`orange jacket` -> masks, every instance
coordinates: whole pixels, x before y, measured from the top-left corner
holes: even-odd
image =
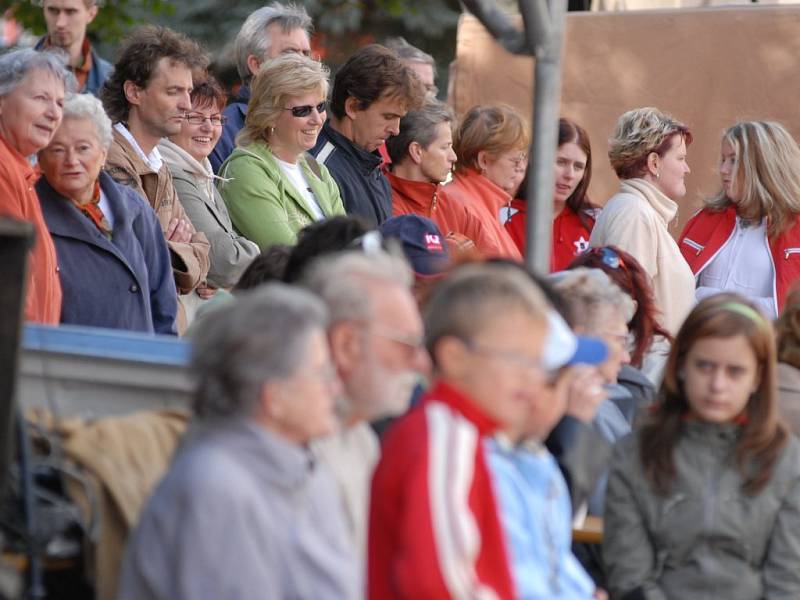
[[[443,235],[447,237],[454,233],[460,234],[471,240],[482,253],[488,256],[500,255],[502,251],[492,237],[488,235],[480,220],[459,202],[447,201],[442,195],[443,185],[414,181],[398,177],[388,171],[387,176],[392,189],[392,215],[415,214],[429,218],[436,223]]]
[[[485,236],[491,243],[491,247],[482,247],[477,240],[473,240],[480,251],[488,257],[502,257],[522,261],[522,255],[519,249],[500,222],[499,217],[500,209],[511,202],[510,196],[484,176],[471,169],[463,169],[456,172],[452,181],[445,186],[439,195],[439,200],[447,203],[463,205],[471,215],[480,222]]]
[[[29,256],[28,277],[25,305],[25,319],[48,324],[58,324],[60,320],[62,293],[58,270],[56,252],[52,239],[45,223],[34,187],[38,175],[27,159],[9,145],[0,136],[0,215],[30,222],[34,226],[36,235],[35,242]]]

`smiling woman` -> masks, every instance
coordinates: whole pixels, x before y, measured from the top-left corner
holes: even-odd
[[[36,174],[27,158],[48,144],[61,121],[65,90],[73,87],[74,79],[66,68],[66,57],[59,53],[20,50],[0,56],[0,215],[31,222],[36,230],[35,243],[29,255],[29,271],[25,304],[25,319],[52,324],[59,323],[62,292],[57,273],[55,248],[46,227],[38,201],[32,187]]]
[[[208,157],[220,138],[225,120],[221,113],[225,105],[225,94],[214,78],[209,77],[201,81],[196,81],[191,94],[191,109],[182,121],[180,132],[160,141],[158,148],[172,175],[173,184],[190,220],[197,230],[206,234],[210,244],[210,266],[208,276],[208,286],[228,288],[233,286],[247,267],[260,252],[257,245],[234,230],[227,208],[214,183],[217,178],[213,173]]]
[[[43,214],[57,251],[60,280],[63,291],[61,322],[65,323],[158,333],[174,334],[177,303],[169,253],[156,216],[146,201],[133,190],[116,183],[108,174],[101,172],[112,138],[112,126],[98,99],[88,94],[77,94],[69,97],[64,104],[63,120],[48,146],[39,152],[38,157],[43,175],[35,186]]]
[[[296,244],[298,232],[309,223],[331,216],[345,214],[338,187],[325,167],[305,153],[314,146],[327,114],[328,71],[322,64],[302,55],[288,54],[264,63],[251,86],[252,93],[245,124],[237,139],[238,147],[221,166],[218,188],[226,203],[236,230],[259,245],[262,251],[274,244]]]

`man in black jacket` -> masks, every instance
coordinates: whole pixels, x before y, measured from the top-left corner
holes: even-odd
[[[396,53],[380,45],[371,45],[361,49],[351,56],[335,77],[330,106],[330,117],[323,127],[316,145],[311,151],[319,163],[325,164],[338,185],[347,214],[363,217],[372,225],[377,226],[391,216],[391,188],[381,169],[382,159],[378,150],[388,138],[399,133],[400,120],[408,110],[420,108],[425,96],[424,86],[416,74],[400,60]]]

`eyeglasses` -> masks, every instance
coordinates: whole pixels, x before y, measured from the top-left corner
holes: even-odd
[[[541,375],[545,373],[541,361],[533,359],[517,352],[485,347],[468,340],[462,340],[468,349],[474,353],[492,359],[496,359],[504,362],[530,374]]]
[[[309,116],[314,108],[320,114],[326,112],[327,106],[327,101],[323,101],[315,106],[307,105],[298,106],[294,107],[284,108],[284,110],[290,110],[293,117],[301,118]]]
[[[388,340],[397,344],[404,349],[407,359],[411,359],[424,349],[424,338],[420,336],[416,336],[405,334],[374,324],[370,324],[365,327],[369,333]]]
[[[522,153],[514,157],[509,157],[509,161],[513,164],[514,168],[518,170],[527,167],[527,158],[528,158],[526,153]]]
[[[224,125],[227,121],[227,116],[215,115],[208,117],[197,114],[186,114],[184,118],[189,123],[195,125],[201,125],[207,121],[214,127],[218,127]]]

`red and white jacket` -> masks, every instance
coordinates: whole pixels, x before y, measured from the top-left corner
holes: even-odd
[[[721,211],[703,209],[688,221],[678,241],[679,248],[695,276],[699,275],[711,262],[734,232],[736,220],[736,210],[733,206]],[[780,314],[788,294],[795,282],[800,281],[800,215],[797,215],[793,226],[773,239],[766,239],[773,264],[773,297],[775,301],[776,314]]]
[[[418,600],[455,598],[506,600],[515,597],[505,541],[485,452],[485,439],[498,428],[466,395],[448,384],[439,381],[423,398],[420,404],[391,427],[383,443],[382,457],[373,476],[369,525],[368,560],[368,599],[373,600],[411,598]]]

